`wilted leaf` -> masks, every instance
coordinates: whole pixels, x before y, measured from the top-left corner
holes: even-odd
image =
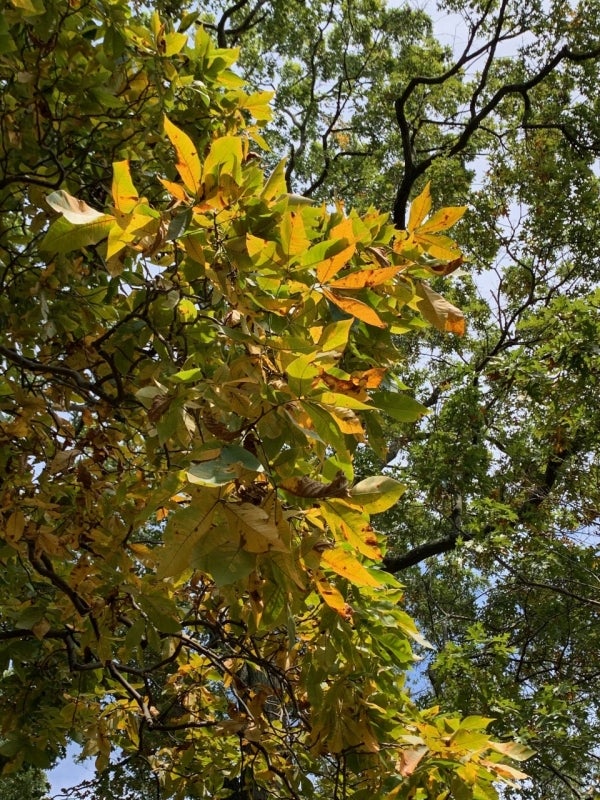
[[[423,316],[435,327],[442,331],[455,333],[459,335],[464,335],[465,329],[464,314],[442,296],[435,292],[426,282],[422,282],[417,285],[416,289],[417,293],[421,299],[417,301],[419,309]]]
[[[411,775],[427,752],[429,750],[425,745],[411,749],[401,750],[397,765],[397,770],[402,777],[407,777]]]
[[[337,476],[329,483],[323,483],[312,479],[306,476],[286,479],[281,483],[281,487],[292,494],[302,497],[317,498],[349,497],[349,482],[343,473],[339,472]]]
[[[524,761],[535,755],[536,751],[525,745],[517,742],[491,742],[490,745],[493,749],[514,760],[520,761]]]
[[[58,190],[47,196],[46,201],[54,210],[62,214],[65,219],[75,225],[83,225],[98,221],[105,218],[105,214],[94,209],[82,200],[75,197],[63,190]]]

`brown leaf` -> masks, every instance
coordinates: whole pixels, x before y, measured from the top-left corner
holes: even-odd
[[[318,498],[349,497],[349,491],[350,485],[346,477],[342,472],[338,472],[335,478],[328,484],[317,481],[305,476],[287,479],[282,482],[281,486],[287,491],[299,497]]]
[[[425,745],[412,749],[402,750],[397,763],[397,768],[400,775],[404,777],[410,776],[414,771],[427,751],[427,747]]]

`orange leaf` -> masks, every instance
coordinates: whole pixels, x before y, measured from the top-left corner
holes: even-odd
[[[318,279],[320,283],[325,283],[343,267],[348,263],[355,251],[355,244],[352,244],[335,255],[330,257],[319,263],[316,269]]]
[[[341,309],[347,313],[375,327],[384,328],[388,326],[383,322],[372,308],[364,303],[353,298],[349,298],[344,296],[335,295],[323,288],[323,295]]]
[[[185,202],[189,199],[183,187],[179,184],[163,179],[159,178],[160,181],[174,199]]]
[[[164,130],[176,152],[178,160],[176,167],[186,188],[189,192],[195,196],[200,193],[201,183],[201,166],[196,147],[188,135],[178,128],[165,116],[164,121]]]
[[[340,615],[344,619],[349,622],[352,618],[353,610],[345,601],[339,590],[326,580],[321,573],[317,573],[314,578],[316,588],[319,593],[326,604]]]
[[[367,269],[354,272],[329,284],[330,288],[349,289],[355,289],[375,286],[383,284],[390,280],[400,271],[405,268],[402,266],[389,267],[374,269]]]

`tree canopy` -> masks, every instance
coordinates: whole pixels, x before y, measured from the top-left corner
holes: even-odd
[[[1,471],[0,752],[10,769],[47,766],[73,741],[97,761],[98,782],[80,792],[164,797],[493,798],[498,795],[590,797],[598,790],[597,554],[599,421],[596,406],[598,368],[597,205],[599,10],[594,5],[543,7],[530,3],[447,4],[465,17],[465,50],[454,54],[437,43],[424,12],[368,0],[289,5],[269,0],[153,9],[117,1],[11,0],[0,22],[0,260],[0,455]]]

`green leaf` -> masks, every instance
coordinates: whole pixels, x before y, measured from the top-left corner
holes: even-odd
[[[395,392],[381,390],[371,393],[371,398],[374,405],[392,418],[401,422],[412,422],[416,421],[426,414],[430,414],[431,411],[407,394],[402,394]]]
[[[107,237],[114,223],[114,217],[103,215],[94,221],[83,224],[73,224],[64,217],[57,218],[49,228],[40,245],[41,250],[59,253],[67,253],[87,247],[98,243]]]
[[[194,464],[186,473],[188,481],[193,484],[211,487],[223,486],[232,482],[246,471],[257,473],[263,472],[263,467],[256,457],[243,447],[236,445],[225,445],[217,457]]]
[[[404,494],[406,487],[395,479],[387,476],[371,476],[356,484],[351,490],[351,497],[363,508],[366,513],[371,514],[381,513],[387,510],[396,504],[400,497]]]

